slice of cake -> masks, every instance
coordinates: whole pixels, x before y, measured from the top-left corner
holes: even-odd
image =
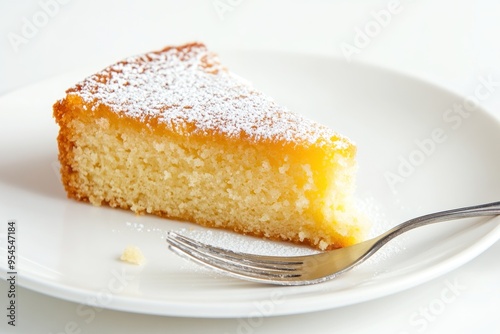
[[[347,246],[360,241],[366,229],[355,213],[351,203],[356,168],[355,157],[356,148],[352,142],[328,128],[289,111],[222,66],[217,56],[207,50],[203,44],[193,43],[125,59],[84,80],[68,90],[65,98],[54,104],[54,116],[60,127],[58,141],[62,180],[69,197],[97,205],[107,205],[213,227],[224,228],[250,235],[307,244],[323,250]]]

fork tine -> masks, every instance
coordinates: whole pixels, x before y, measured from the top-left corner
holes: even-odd
[[[259,266],[252,262],[247,263],[232,259],[225,258],[226,252],[233,254],[241,255],[240,254],[204,244],[179,235],[175,233],[169,233],[167,240],[170,244],[169,248],[177,254],[183,256],[200,264],[207,266],[235,277],[242,278],[249,280],[262,282],[281,281],[285,283],[300,278],[301,272],[293,268],[271,266],[265,265]],[[241,254],[243,256],[247,254]]]
[[[292,280],[301,276],[300,274],[291,274],[287,272],[283,273],[274,273],[269,270],[260,270],[247,267],[237,266],[209,256],[205,257],[197,253],[192,253],[176,246],[170,245],[169,249],[175,253],[197,263],[234,277],[242,278],[253,281],[268,282],[282,281],[287,282]]]
[[[262,255],[258,255],[246,253],[242,253],[210,245],[205,244],[194,240],[174,232],[168,234],[170,234],[179,240],[182,240],[197,248],[207,251],[220,254],[225,256],[230,257],[236,260],[249,262],[252,261],[256,263],[266,264],[270,265],[274,264],[281,265],[299,265],[303,263],[300,257],[288,257],[288,258],[272,256]]]
[[[171,234],[167,240],[171,245],[174,244],[177,248],[181,248],[185,252],[195,253],[199,257],[207,258],[209,257],[222,262],[227,266],[231,265],[237,267],[260,270],[266,269],[281,273],[281,271],[293,271],[298,269],[298,265],[303,263],[300,261],[275,261],[273,256],[271,261],[266,261],[266,259],[261,259],[260,256],[235,252],[208,245],[177,234]],[[290,264],[295,265],[295,267],[289,267]]]
[[[169,232],[168,235],[167,240],[176,240],[185,245],[189,245],[190,248],[204,253],[210,253],[211,255],[234,261],[238,263],[244,262],[246,264],[264,268],[276,268],[280,266],[286,266],[282,268],[288,268],[291,266],[298,266],[303,265],[303,257],[298,256],[294,257],[283,257],[260,255],[236,252],[226,249],[202,243],[189,238],[174,232]]]

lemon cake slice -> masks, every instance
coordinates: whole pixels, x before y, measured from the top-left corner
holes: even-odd
[[[366,228],[355,212],[352,203],[356,165],[355,159],[356,147],[350,140],[326,127],[290,111],[256,89],[221,65],[217,56],[200,43],[192,43],[125,59],[87,78],[66,91],[66,96],[54,104],[54,116],[60,128],[58,143],[62,180],[69,197],[97,205],[107,205],[213,227],[229,229],[241,233],[278,240],[307,244],[322,250],[347,246],[362,240]]]

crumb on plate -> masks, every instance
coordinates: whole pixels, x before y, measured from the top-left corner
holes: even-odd
[[[140,265],[144,263],[145,259],[145,258],[141,250],[136,246],[127,246],[123,252],[120,258],[120,260],[133,264]]]

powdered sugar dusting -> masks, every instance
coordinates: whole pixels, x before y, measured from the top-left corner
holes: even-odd
[[[366,237],[369,239],[377,237],[387,231],[401,222],[389,218],[385,211],[381,209],[381,204],[372,196],[366,195],[356,199],[356,206],[361,216],[365,216],[370,221],[371,227],[369,235]],[[354,270],[366,270],[368,267],[374,277],[388,269],[387,267],[379,265],[387,262],[392,258],[405,250],[405,246],[407,238],[405,234],[394,239],[371,257],[365,261],[361,269],[357,269],[361,267],[354,268]]]
[[[129,58],[109,67],[85,80],[68,90],[68,94],[76,94],[95,107],[102,103],[118,114],[138,119],[147,123],[153,121],[162,123],[171,129],[186,134],[208,134],[215,133],[237,138],[248,138],[255,141],[266,140],[281,142],[322,145],[326,143],[333,143],[337,149],[347,149],[351,144],[349,140],[326,127],[290,111],[262,93],[256,90],[244,80],[226,70],[220,63],[217,56],[209,52],[203,44],[190,44],[174,48],[167,48],[163,50]]]

